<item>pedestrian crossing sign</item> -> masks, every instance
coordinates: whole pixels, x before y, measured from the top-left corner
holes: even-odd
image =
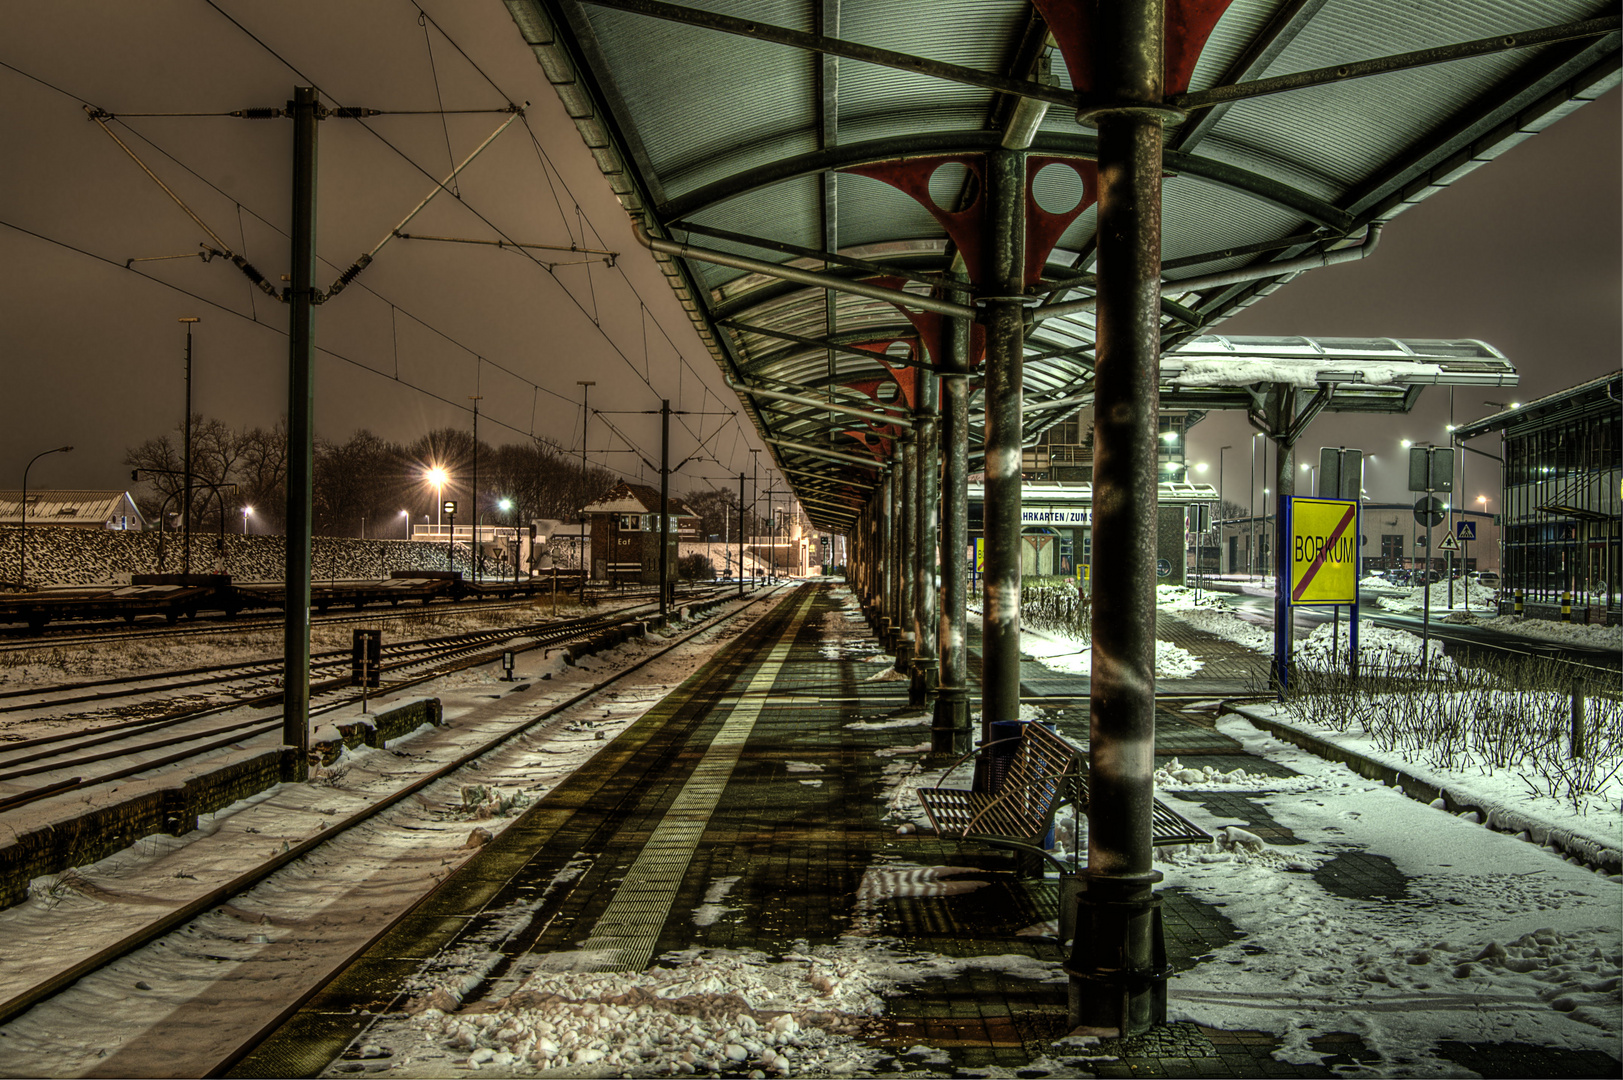
[[[1462,519],[1456,522],[1456,535],[1458,540],[1463,541],[1473,541],[1477,539],[1476,532],[1476,522]]]

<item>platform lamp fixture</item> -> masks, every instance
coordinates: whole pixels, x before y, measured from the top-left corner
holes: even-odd
[[[51,454],[71,452],[75,447],[68,445],[43,451],[33,457],[25,467],[22,484],[22,497],[19,516],[19,540],[20,554],[18,584],[20,588],[25,585],[26,573],[26,521],[28,510],[28,474],[33,464],[43,457]]]
[[[442,524],[441,511],[443,505],[443,490],[448,480],[448,474],[442,466],[434,465],[424,472],[424,480],[433,486],[436,492],[436,511],[435,524],[437,533]]]

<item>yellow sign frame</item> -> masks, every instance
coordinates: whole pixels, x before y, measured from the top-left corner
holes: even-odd
[[[1293,606],[1355,604],[1357,600],[1360,536],[1359,503],[1355,500],[1339,500],[1293,497],[1288,500],[1290,553],[1290,590],[1287,601]]]

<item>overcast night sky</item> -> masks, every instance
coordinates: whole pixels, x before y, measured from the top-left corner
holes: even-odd
[[[127,487],[124,448],[172,429],[182,416],[184,316],[198,316],[193,409],[236,425],[272,425],[286,411],[286,313],[227,263],[188,258],[125,264],[125,260],[195,254],[205,236],[83,111],[85,101],[111,112],[219,112],[285,103],[295,83],[314,82],[330,103],[394,110],[494,109],[513,101],[530,107],[458,180],[459,200],[440,196],[407,231],[457,237],[495,237],[491,223],[514,240],[622,252],[615,268],[571,254],[393,240],[351,288],[318,311],[317,432],[340,441],[361,426],[404,443],[435,427],[467,424],[468,396],[481,393],[481,435],[491,442],[518,441],[533,432],[575,449],[580,437],[579,379],[593,379],[592,407],[640,412],[666,398],[692,414],[673,427],[672,454],[682,459],[706,436],[722,464],[696,463],[673,483],[681,491],[748,467],[753,434],[722,412],[738,404],[647,254],[501,4],[422,3],[482,74],[404,0],[255,5],[228,0],[153,0],[139,4],[65,1],[9,7],[0,58],[0,121],[7,150],[0,187],[0,251],[4,278],[2,486],[14,486],[33,453],[68,442],[78,449],[37,464],[30,483],[44,487]],[[1523,377],[1506,399],[1526,400],[1618,369],[1620,353],[1620,115],[1616,89],[1397,219],[1370,261],[1310,273],[1218,328],[1218,333],[1480,338],[1504,350]],[[291,122],[210,117],[129,118],[111,126],[224,240],[274,280],[286,271]],[[325,285],[378,240],[504,117],[488,113],[324,121],[320,128],[319,243]],[[1402,438],[1443,440],[1449,392],[1429,389],[1412,417],[1319,419],[1300,445],[1344,444],[1392,455]],[[1211,415],[1191,433],[1190,460],[1216,462],[1218,445],[1248,442],[1243,418]],[[657,416],[612,418],[643,451],[658,452]],[[636,474],[635,455],[599,453],[612,445],[603,424],[592,424],[594,460]],[[1366,484],[1375,498],[1403,498],[1402,477],[1377,465]],[[1237,450],[1227,456],[1226,495],[1243,503],[1248,462]],[[1484,415],[1493,391],[1457,391],[1457,420]],[[1467,469],[1470,494],[1498,489],[1474,455]]]

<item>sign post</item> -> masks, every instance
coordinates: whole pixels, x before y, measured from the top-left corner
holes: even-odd
[[[1290,497],[1286,499],[1290,544],[1290,578],[1286,601],[1287,606],[1352,605],[1352,617],[1349,624],[1349,668],[1354,677],[1357,673],[1359,526],[1359,501]],[[1276,634],[1276,666],[1281,696],[1286,688],[1291,642],[1289,634]]]

